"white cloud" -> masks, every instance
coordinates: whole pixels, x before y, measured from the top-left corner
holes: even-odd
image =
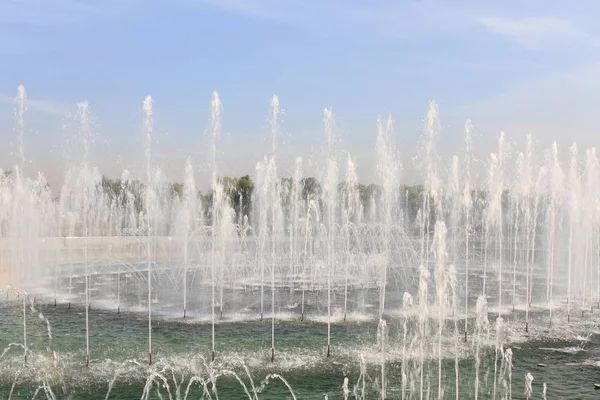
[[[253,18],[291,26],[320,36],[330,35],[361,40],[376,39],[380,41],[411,40],[425,36],[444,34],[473,35],[473,28],[479,30],[484,29],[513,40],[527,47],[537,47],[550,41],[568,43],[577,40],[591,42],[597,25],[590,22],[588,16],[567,5],[558,4],[551,6],[540,0],[531,0],[525,5],[520,0],[508,0],[501,2],[484,2],[473,0],[450,1],[438,0],[405,0],[394,2],[379,0],[364,2],[337,0],[320,1],[316,0],[178,0],[180,5],[202,5]],[[599,8],[592,3],[588,7],[592,14]],[[513,15],[509,18],[497,17],[500,15]],[[542,12],[548,12],[543,16],[534,16]]]
[[[527,47],[537,47],[545,42],[550,41],[572,42],[573,40],[590,39],[589,35],[575,26],[572,22],[558,18],[547,17],[506,18],[486,17],[478,17],[475,21],[488,30],[496,34],[510,38]]]
[[[480,103],[461,107],[457,113],[464,117],[470,117],[475,125],[494,135],[503,130],[521,140],[526,133],[532,133],[536,139],[548,144],[554,139],[564,146],[576,141],[583,147],[595,146],[599,145],[597,138],[600,133],[600,114],[596,111],[600,100],[600,82],[597,78],[600,74],[600,62],[591,62],[571,69],[565,72],[549,74],[524,83]]]
[[[73,107],[70,107],[64,104],[63,103],[45,100],[34,100],[27,98],[27,108],[43,113],[51,115],[61,116],[61,117],[69,115],[73,111]],[[4,95],[6,94],[0,94],[0,103],[9,104],[14,104],[14,96]]]

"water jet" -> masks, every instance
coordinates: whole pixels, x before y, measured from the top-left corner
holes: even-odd
[[[426,120],[425,136],[418,157],[423,186],[402,186],[401,161],[395,146],[391,119],[378,119],[375,131],[376,185],[360,183],[352,155],[340,150],[331,109],[323,111],[325,142],[321,159],[295,160],[293,178],[282,176],[287,161],[276,145],[280,130],[278,98],[271,100],[271,146],[257,163],[252,177],[230,178],[220,167],[220,117],[220,99],[213,93],[206,189],[196,186],[202,160],[186,159],[182,185],[169,180],[152,152],[153,115],[149,96],[143,106],[146,166],[139,177],[124,171],[119,181],[103,177],[90,163],[90,116],[86,103],[79,104],[76,128],[84,147],[76,152],[84,159],[73,161],[57,194],[41,179],[26,178],[18,165],[14,182],[0,178],[0,241],[2,278],[8,277],[15,294],[5,293],[16,315],[6,343],[19,343],[18,360],[39,371],[39,360],[58,360],[57,366],[74,358],[80,367],[82,353],[89,369],[92,349],[96,361],[120,358],[104,344],[106,332],[124,331],[128,342],[147,341],[147,349],[120,348],[124,353],[138,351],[137,364],[152,365],[153,341],[160,344],[160,362],[177,371],[176,347],[165,333],[176,328],[210,348],[213,364],[217,348],[224,349],[223,366],[238,355],[245,357],[270,336],[270,362],[283,369],[289,358],[303,364],[307,353],[321,354],[326,334],[326,358],[331,358],[333,338],[342,348],[333,363],[353,364],[358,342],[351,338],[365,329],[373,332],[366,342],[374,357],[361,362],[357,392],[376,368],[379,398],[401,388],[400,398],[481,392],[486,371],[493,371],[495,396],[509,399],[512,362],[501,332],[490,327],[489,319],[511,310],[510,329],[528,332],[529,322],[547,318],[552,331],[542,330],[539,334],[560,335],[566,323],[553,317],[580,308],[582,320],[571,328],[590,329],[584,309],[593,314],[596,288],[600,216],[595,207],[600,196],[600,178],[594,152],[587,152],[584,167],[573,145],[568,165],[559,161],[555,145],[538,158],[529,136],[523,153],[512,154],[502,135],[493,156],[473,166],[469,122],[465,126],[465,155],[453,157],[449,169],[435,149],[439,125],[436,104],[432,104]],[[48,323],[48,340],[39,340],[34,308],[29,316],[26,302],[34,296],[48,306],[39,321],[58,321],[51,331]],[[384,320],[398,312],[401,328],[396,336],[386,331]],[[65,346],[63,325],[80,326],[79,333]],[[164,391],[169,386],[154,374],[148,390]],[[78,312],[56,311],[59,297]],[[473,169],[481,167],[486,179],[470,178]],[[109,317],[115,307],[133,318]],[[298,333],[300,354],[289,348]],[[245,368],[223,369],[232,376]],[[474,380],[458,379],[473,370]],[[374,342],[374,328],[378,324],[378,344]],[[374,395],[364,388],[362,399]],[[304,176],[304,166],[316,176]],[[228,306],[228,319],[224,320],[224,305]],[[549,306],[532,308],[543,301]]]

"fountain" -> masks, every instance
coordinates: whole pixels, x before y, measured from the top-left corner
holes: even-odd
[[[483,160],[477,160],[471,120],[464,123],[465,151],[446,160],[437,151],[441,127],[437,104],[430,102],[417,161],[423,185],[402,185],[401,161],[394,143],[393,119],[376,119],[373,182],[359,182],[359,162],[342,147],[331,108],[323,110],[324,157],[296,157],[289,177],[282,176],[285,164],[278,142],[282,127],[279,97],[271,98],[269,117],[269,146],[250,177],[223,177],[218,148],[222,127],[222,107],[218,92],[212,93],[207,161],[186,157],[180,179],[168,180],[153,154],[154,114],[150,95],[143,102],[142,134],[145,141],[145,167],[125,172],[113,180],[91,165],[92,119],[89,103],[81,102],[72,128],[79,144],[70,153],[62,187],[50,188],[42,174],[30,171],[25,150],[27,97],[23,86],[18,87],[15,105],[18,152],[13,168],[0,174],[0,281],[3,330],[0,342],[0,397],[94,397],[89,388],[106,385],[105,398],[117,393],[120,398],[262,398],[403,398],[511,398],[514,389],[526,388],[525,396],[565,396],[556,379],[570,373],[570,390],[580,391],[583,377],[568,372],[556,354],[569,354],[584,368],[595,368],[581,348],[595,345],[588,337],[597,330],[600,301],[600,168],[595,149],[579,152],[575,143],[565,151],[555,142],[541,153],[529,134],[521,151],[512,151],[511,141],[501,132],[496,151]],[[577,346],[551,347],[556,342],[578,341]],[[209,177],[210,188],[200,187],[201,175]],[[535,390],[533,375],[545,386]]]

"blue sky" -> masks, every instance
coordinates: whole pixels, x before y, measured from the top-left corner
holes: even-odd
[[[94,118],[93,162],[110,175],[118,175],[123,168],[139,169],[143,143],[141,105],[147,93],[153,96],[155,107],[155,159],[175,179],[179,179],[188,154],[200,165],[206,156],[206,129],[211,92],[217,89],[223,102],[223,139],[220,147],[222,172],[236,174],[254,171],[254,164],[269,150],[267,116],[271,95],[278,94],[283,109],[281,157],[283,171],[287,162],[297,155],[307,157],[322,145],[322,108],[332,106],[342,146],[356,156],[361,180],[371,180],[377,115],[391,113],[395,121],[395,140],[403,156],[407,180],[411,179],[410,157],[414,154],[429,99],[439,102],[442,127],[438,149],[443,159],[462,149],[462,128],[467,117],[473,120],[482,154],[492,150],[500,129],[520,145],[530,131],[543,148],[554,138],[564,150],[575,139],[582,147],[595,146],[600,128],[600,117],[596,110],[600,99],[600,30],[594,18],[600,14],[600,3],[593,0],[558,1],[536,0],[477,1],[473,0],[398,0],[394,1],[320,0],[3,0],[0,4],[0,136],[7,145],[0,149],[0,168],[16,163],[12,110],[17,84],[25,84],[29,100],[25,144],[31,172],[40,168],[53,180],[58,180],[64,165],[65,122],[79,100],[89,101]]]

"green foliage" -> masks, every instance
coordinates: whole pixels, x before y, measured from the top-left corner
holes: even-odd
[[[224,191],[225,198],[235,213],[235,222],[242,223],[245,217],[252,219],[252,198],[255,185],[249,174],[239,177],[231,177],[225,176],[217,179]],[[278,186],[281,197],[281,204],[286,212],[286,217],[291,218],[290,213],[293,202],[299,200],[307,203],[312,201],[319,209],[320,215],[323,215],[322,192],[322,184],[314,177],[306,177],[299,182],[295,200],[293,178],[281,178]],[[142,212],[144,207],[145,189],[144,184],[137,180],[127,181],[102,176],[101,184],[102,190],[108,201],[124,206],[133,203],[134,210],[138,213]],[[410,223],[415,223],[418,213],[423,207],[426,194],[424,185],[401,185],[398,189],[401,210],[397,210],[405,215]],[[378,209],[372,209],[373,205],[378,203],[381,199],[383,189],[380,185],[374,184],[367,185],[357,184],[355,188],[351,188],[347,182],[339,182],[338,191],[341,201],[348,201],[348,190],[357,190],[361,207],[366,215]],[[472,215],[480,215],[477,219],[482,220],[481,213],[485,213],[490,194],[486,190],[474,189],[470,192],[473,206]],[[209,225],[212,221],[213,211],[214,189],[204,193],[198,192],[198,196],[202,203],[204,219]],[[163,195],[167,195],[166,201],[182,200],[185,185],[176,181],[165,186],[165,190]],[[428,196],[429,212],[429,225],[433,226],[437,218],[436,207],[432,198]],[[507,212],[512,203],[510,194],[505,190],[502,194],[502,206],[503,212]],[[12,171],[2,171],[0,179],[7,179],[14,175]],[[445,208],[443,212],[449,211]]]
[[[250,217],[250,212],[252,208],[252,194],[254,190],[254,183],[248,174],[238,178],[230,177],[220,177],[218,180],[222,186],[231,206],[235,213],[235,219],[240,223],[245,216]],[[209,202],[212,209],[212,193],[210,197],[206,197],[203,201]]]
[[[248,175],[246,175],[236,179],[233,182],[233,186],[230,193],[231,202],[236,214],[236,220],[240,221],[245,216],[249,216],[252,206],[252,195],[254,188],[254,183]]]
[[[176,198],[180,199],[183,197],[183,193],[184,185],[181,183],[172,183],[168,186],[170,186],[170,194],[172,198]]]
[[[423,205],[423,193],[424,189],[423,185],[403,185],[402,188],[402,194],[404,198],[401,200],[406,208],[408,217],[410,222],[414,222],[419,209],[421,209]]]
[[[132,181],[124,181],[120,179],[111,179],[105,176],[102,176],[101,181],[102,191],[107,198],[108,201],[122,206],[126,206],[128,202],[132,203],[135,211],[139,214],[143,209],[144,190],[145,190],[144,186],[141,182],[136,180]]]
[[[322,191],[321,185],[316,178],[312,177],[303,178],[300,182],[301,192],[301,196],[304,201],[309,201],[313,199],[317,198],[321,195]]]
[[[120,179],[111,179],[103,175],[101,179],[101,184],[103,191],[103,193],[107,195],[111,200],[116,199],[122,196],[123,186],[122,188],[122,183]]]
[[[212,217],[213,203],[214,195],[213,190],[205,194],[199,193],[199,195],[202,205],[203,218],[207,225],[212,225]]]
[[[15,175],[13,170],[5,170],[5,171],[0,169],[0,182],[5,183],[11,184],[14,179]]]

